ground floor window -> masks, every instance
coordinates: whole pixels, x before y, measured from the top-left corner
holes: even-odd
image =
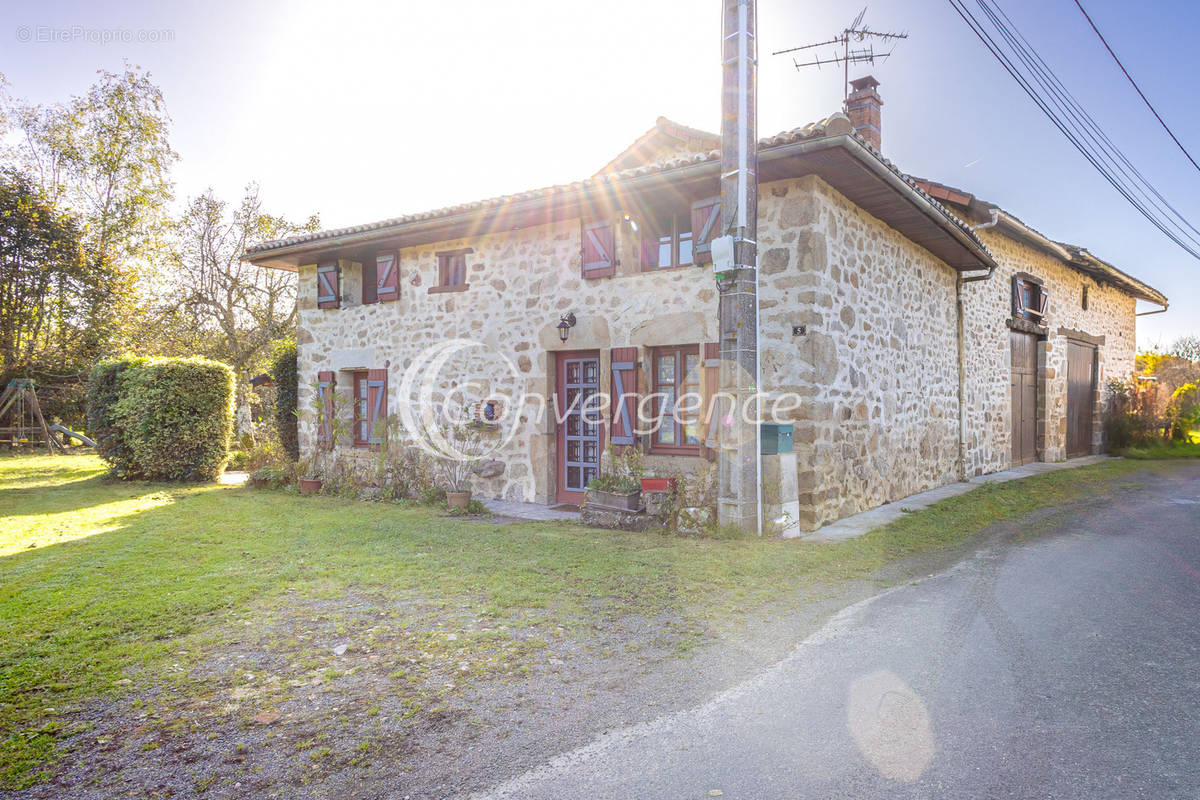
[[[698,344],[653,348],[652,387],[654,406],[654,418],[658,425],[651,437],[651,451],[687,454],[700,454],[700,385],[701,364]]]
[[[353,441],[355,446],[366,446],[369,442],[370,411],[368,405],[368,374],[366,370],[353,372]]]

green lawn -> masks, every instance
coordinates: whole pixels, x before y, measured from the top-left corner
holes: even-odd
[[[187,665],[235,642],[238,624],[250,619],[288,620],[287,614],[351,595],[378,609],[408,602],[423,610],[372,627],[369,636],[386,638],[396,673],[413,681],[443,662],[511,672],[536,655],[541,630],[626,615],[673,616],[685,632],[791,597],[804,587],[867,574],[898,557],[954,545],[993,522],[1046,505],[1081,499],[1146,464],[1115,462],[982,488],[855,540],[833,545],[775,541],[681,539],[660,534],[611,533],[565,524],[535,523],[501,526],[444,517],[434,510],[211,485],[187,487],[105,481],[101,461],[91,456],[0,457],[0,788],[13,788],[46,779],[67,737],[84,729],[75,717],[84,704],[183,680],[177,691],[203,693],[205,686],[186,684]],[[285,631],[261,646],[285,649],[296,636]],[[315,657],[296,669],[330,669]],[[445,635],[461,624],[462,636]]]

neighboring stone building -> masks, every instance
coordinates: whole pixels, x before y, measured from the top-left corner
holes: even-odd
[[[856,81],[848,112],[759,142],[759,388],[770,397],[792,392],[802,403],[786,415],[794,426],[795,455],[764,466],[766,513],[784,512],[793,533],[929,488],[1032,460],[1055,460],[1099,451],[1102,381],[1133,371],[1136,300],[1166,305],[1163,295],[1078,248],[1053,242],[1014,217],[960,190],[904,175],[879,154],[880,118],[877,82]],[[588,180],[374,223],[266,243],[246,253],[248,261],[299,272],[299,349],[302,395],[319,382],[347,399],[356,446],[367,449],[377,420],[417,402],[417,372],[436,373],[427,402],[467,403],[486,416],[500,408],[506,440],[496,455],[504,471],[474,484],[480,496],[544,503],[578,503],[607,443],[641,445],[650,467],[665,474],[701,468],[720,444],[721,413],[713,414],[718,340],[718,293],[707,257],[718,210],[719,137],[659,118],[654,128]],[[700,402],[650,434],[638,428],[638,408],[653,418],[667,398],[693,394]],[[599,391],[623,397],[597,426],[587,424],[571,401]],[[300,429],[303,450],[314,448],[321,427],[311,418]],[[549,410],[512,400],[522,395],[551,398]]]

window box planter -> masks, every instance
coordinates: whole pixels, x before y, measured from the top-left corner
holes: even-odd
[[[645,477],[641,479],[641,485],[642,491],[670,491],[676,486],[676,478]]]
[[[628,493],[607,492],[589,488],[587,492],[587,505],[622,511],[636,512],[641,509],[641,490]]]
[[[299,484],[299,492],[303,495],[319,493],[324,483],[321,479],[300,479]]]

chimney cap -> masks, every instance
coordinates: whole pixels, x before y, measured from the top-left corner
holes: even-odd
[[[879,86],[880,82],[872,76],[867,76],[850,81],[851,86],[855,92],[871,90]]]

